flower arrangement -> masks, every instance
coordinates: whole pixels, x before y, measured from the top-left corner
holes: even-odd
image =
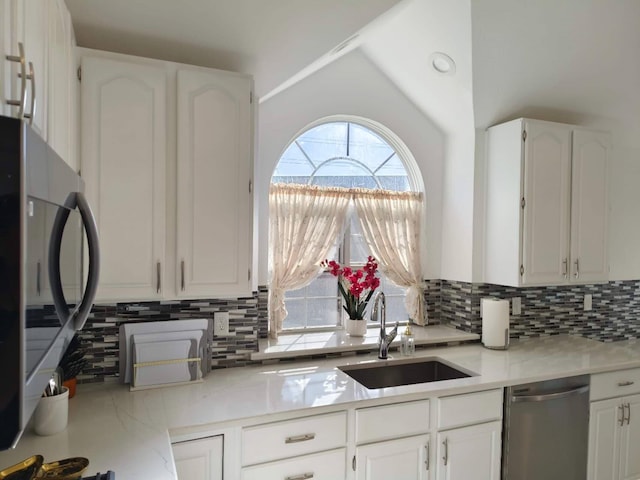
[[[364,317],[364,311],[374,292],[380,286],[380,280],[376,275],[378,265],[373,257],[369,256],[365,265],[361,268],[355,271],[351,268],[347,266],[343,267],[335,261],[331,261],[325,260],[321,265],[329,270],[332,275],[338,277],[338,286],[344,301],[343,307],[350,319],[357,320],[362,320]]]

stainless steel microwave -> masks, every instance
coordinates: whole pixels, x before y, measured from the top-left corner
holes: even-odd
[[[95,221],[83,194],[84,182],[23,120],[0,116],[0,373],[0,451],[15,446],[30,418],[48,381],[76,331],[82,328],[91,309],[97,286],[99,270],[98,236]],[[83,249],[85,234],[88,248],[88,264],[86,280],[83,276]]]

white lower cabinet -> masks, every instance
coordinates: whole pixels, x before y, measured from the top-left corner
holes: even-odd
[[[486,480],[498,480],[500,476],[501,434],[502,421],[491,422],[437,433],[437,480],[466,480],[474,478]]]
[[[429,435],[420,435],[411,437],[375,443],[357,447],[355,457],[356,480],[387,480],[391,479],[414,480],[428,480],[429,466]]]
[[[175,443],[172,446],[178,480],[223,480],[223,435],[216,436]]]
[[[289,459],[248,467],[243,469],[241,475],[241,480],[306,480],[310,479],[319,480],[336,480],[345,478],[346,472],[346,448],[341,448],[336,450],[301,456]]]
[[[626,397],[620,397],[591,403],[590,414],[588,480],[636,480],[640,478],[640,455],[638,455],[638,445],[640,445],[640,394]]]

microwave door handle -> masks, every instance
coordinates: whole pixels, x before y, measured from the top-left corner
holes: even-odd
[[[100,258],[98,232],[95,219],[88,202],[82,192],[77,192],[76,196],[77,200],[77,205],[83,221],[87,237],[89,257],[89,261],[87,283],[84,294],[75,318],[75,329],[79,330],[83,327],[90,312],[97,292],[100,266]]]
[[[61,281],[60,262],[60,257],[61,245],[64,229],[70,213],[66,208],[58,208],[52,227],[48,255],[48,276],[55,309],[62,326],[64,325],[69,317],[70,313],[67,303],[65,299]]]

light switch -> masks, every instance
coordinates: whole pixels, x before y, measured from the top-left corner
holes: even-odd
[[[585,294],[584,299],[584,311],[591,311],[592,309],[592,294]]]
[[[214,336],[229,336],[229,312],[214,312]]]
[[[512,300],[512,315],[520,315],[521,313],[521,297],[513,297]]]

